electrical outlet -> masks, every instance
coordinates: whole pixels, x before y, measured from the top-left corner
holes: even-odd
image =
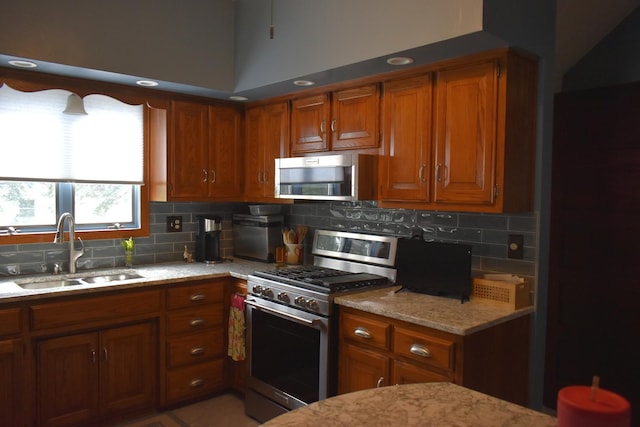
[[[183,223],[182,222],[182,216],[168,216],[167,219],[167,232],[181,232],[182,230]]]
[[[524,236],[515,234],[509,234],[508,239],[508,258],[515,259],[523,259],[523,244]]]

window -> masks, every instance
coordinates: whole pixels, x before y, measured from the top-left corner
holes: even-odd
[[[4,157],[0,170],[0,232],[36,233],[53,231],[59,216],[64,212],[71,212],[74,216],[77,230],[139,229],[141,225],[141,188],[143,184],[144,132],[144,113],[142,105],[132,106],[103,95],[90,95],[83,98],[87,115],[63,115],[70,92],[58,89],[35,92],[19,92],[5,85],[0,88],[0,149]]]

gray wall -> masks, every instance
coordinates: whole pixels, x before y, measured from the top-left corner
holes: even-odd
[[[640,7],[634,10],[623,22],[611,32],[574,66],[564,75],[562,91],[568,91],[595,88],[640,81]]]

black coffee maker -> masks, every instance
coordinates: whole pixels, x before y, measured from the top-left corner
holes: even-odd
[[[222,229],[221,222],[221,217],[217,216],[198,216],[198,234],[196,238],[195,258],[197,262],[211,263],[223,261],[220,255],[220,234]]]

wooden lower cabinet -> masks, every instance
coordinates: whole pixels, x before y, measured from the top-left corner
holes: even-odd
[[[21,405],[23,401],[22,396],[24,395],[23,384],[23,367],[24,353],[22,340],[18,339],[12,340],[0,340],[0,424],[14,426],[19,426],[23,425]]]
[[[161,395],[161,405],[166,406],[205,396],[225,388],[226,384],[224,373],[225,333],[223,320],[225,291],[228,279],[223,279],[195,281],[173,286],[166,291],[166,304],[164,344],[164,385]]]
[[[89,424],[103,418],[145,408],[151,408],[156,404],[157,348],[156,327],[154,321],[66,336],[43,339],[36,344],[38,425],[51,427]]]
[[[528,396],[529,316],[523,316],[469,335],[462,336],[350,308],[340,307],[340,328],[338,392],[342,394],[370,388],[399,384],[448,381],[525,406]]]

